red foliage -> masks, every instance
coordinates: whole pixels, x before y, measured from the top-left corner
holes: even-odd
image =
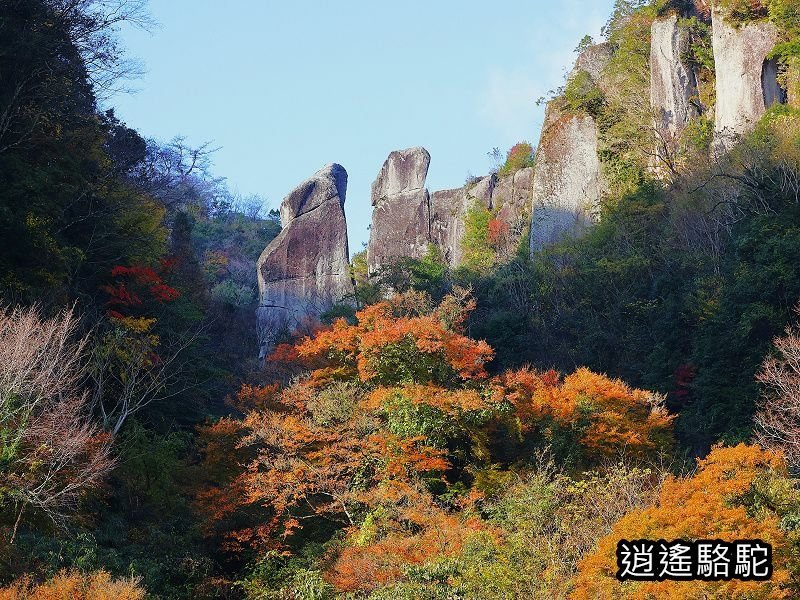
[[[674,371],[674,385],[675,387],[669,396],[671,408],[676,410],[683,407],[689,402],[691,395],[691,385],[696,375],[696,370],[694,366],[690,364],[682,364]]]
[[[166,284],[163,279],[154,269],[141,265],[125,266],[119,265],[112,268],[111,275],[115,282],[102,288],[109,296],[107,306],[115,308],[109,309],[108,314],[111,318],[124,318],[124,312],[129,312],[131,308],[143,306],[146,301],[154,301],[159,304],[170,302],[180,297],[180,292]],[[168,269],[172,262],[166,258],[161,261],[162,270]]]
[[[495,218],[489,221],[487,237],[489,243],[492,247],[497,248],[502,246],[507,242],[509,233],[509,225],[505,221]]]

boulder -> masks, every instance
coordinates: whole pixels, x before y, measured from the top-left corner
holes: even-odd
[[[372,223],[367,252],[368,270],[372,274],[401,257],[420,258],[424,255],[430,242],[430,205],[428,191],[424,188],[431,155],[423,148],[417,147],[399,151],[393,151],[385,161],[372,187],[372,202],[373,208]]]
[[[349,257],[346,222],[344,208],[347,180],[345,168],[335,163],[322,169],[290,193],[283,201],[280,208],[282,231],[264,250],[257,263],[259,298],[257,319],[260,354],[262,358],[269,352],[280,334],[295,331],[305,324],[315,320],[335,303],[354,293],[349,270]]]
[[[720,8],[714,7],[712,11],[712,41],[715,63],[716,83],[715,130],[714,148],[718,152],[723,151],[735,142],[738,137],[750,132],[771,103],[784,101],[784,93],[777,82],[777,68],[767,57],[777,42],[777,28],[767,20],[757,21],[738,26],[728,22]]]

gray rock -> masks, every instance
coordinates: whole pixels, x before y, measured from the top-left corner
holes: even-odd
[[[655,124],[658,134],[657,153],[673,153],[677,149],[678,139],[682,131],[698,111],[689,100],[698,93],[695,75],[683,62],[683,58],[688,48],[688,32],[678,26],[678,16],[672,15],[654,21],[651,27],[650,71],[651,77],[650,97],[656,120]]]
[[[588,225],[596,220],[599,202],[605,188],[598,156],[598,141],[596,124],[589,115],[563,114],[556,118],[551,116],[550,124],[542,133],[537,154],[533,183],[533,199],[530,244],[533,251],[571,235],[577,235]]]
[[[431,213],[431,241],[439,247],[443,257],[452,269],[461,266],[463,256],[461,246],[465,233],[465,219],[467,212],[477,203],[495,212],[495,218],[508,224],[509,235],[508,248],[513,249],[528,228],[532,193],[533,168],[525,168],[511,175],[502,177],[492,174],[462,188],[433,192],[430,197]]]
[[[427,150],[421,147],[416,147],[392,152],[384,163],[376,179],[372,185],[372,205],[375,206],[382,200],[401,193],[422,190],[425,186],[425,182],[430,162],[430,155]]]
[[[333,305],[354,292],[350,275],[346,221],[344,212],[347,178],[346,170],[338,164],[332,164],[322,169],[290,193],[283,201],[280,210],[283,229],[262,253],[257,263],[259,291],[259,306],[257,310],[258,333],[261,359],[271,350],[278,335],[285,331],[291,332],[316,319]]]
[[[464,218],[467,211],[475,200],[467,195],[467,190],[463,187],[455,189],[432,192],[430,199],[431,209],[431,241],[438,246],[444,260],[452,267],[458,266],[461,261],[461,241],[464,236]],[[486,177],[476,185],[472,187],[471,191],[477,188],[484,198],[481,202],[491,202],[491,195],[489,185],[482,183],[492,178]]]
[[[613,48],[609,42],[604,42],[587,47],[577,58],[575,64],[569,78],[573,77],[578,71],[584,71],[588,73],[594,82],[602,86],[603,79],[602,75],[612,56]]]
[[[430,225],[431,219],[429,197],[425,183],[431,155],[423,148],[418,147],[390,153],[372,186],[372,202],[373,208],[372,223],[367,251],[368,270],[372,274],[402,257],[419,258],[425,255],[430,240]]]
[[[723,151],[731,146],[739,136],[749,133],[771,103],[782,100],[783,94],[776,79],[777,69],[767,61],[767,56],[777,43],[777,31],[775,26],[766,20],[753,22],[737,27],[727,22],[721,10],[714,6],[712,11],[713,33],[712,38],[716,76],[715,136],[714,148],[718,152]]]

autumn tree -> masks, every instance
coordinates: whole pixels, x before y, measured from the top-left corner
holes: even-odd
[[[300,549],[308,540],[327,541],[335,530],[342,535],[324,557],[326,580],[341,591],[361,592],[402,580],[410,566],[423,564],[432,556],[457,556],[474,536],[494,537],[498,533],[478,516],[477,507],[487,498],[482,473],[520,459],[529,448],[518,440],[534,440],[541,447],[554,441],[547,436],[557,429],[584,451],[581,461],[597,463],[620,452],[639,459],[670,450],[670,419],[655,396],[583,369],[568,377],[525,369],[492,378],[485,370],[494,353],[486,343],[465,336],[464,323],[475,302],[466,290],[457,289],[437,306],[422,292],[403,293],[357,312],[355,324],[342,319],[293,345],[280,346],[270,361],[295,362],[306,370],[287,385],[244,386],[234,404],[245,416],[243,420],[225,419],[203,431],[211,448],[225,448],[223,461],[214,458],[218,451],[205,452],[209,486],[198,498],[214,532],[223,521],[229,527],[225,546],[232,550],[254,549],[263,556]],[[519,454],[515,458],[493,454],[498,446],[515,446]]]
[[[783,336],[778,337],[773,341],[775,353],[765,359],[757,376],[758,381],[762,384],[764,392],[755,419],[757,426],[757,440],[764,446],[781,450],[785,455],[790,466],[796,469],[800,464],[800,328],[795,324],[787,327]]]
[[[697,473],[684,477],[669,477],[665,482],[655,503],[648,507],[631,511],[619,520],[608,535],[599,540],[595,550],[581,562],[573,596],[577,599],[602,597],[627,598],[662,597],[694,598],[703,597],[748,598],[789,598],[790,535],[785,529],[782,520],[796,508],[798,501],[797,493],[787,475],[786,461],[779,453],[741,444],[735,447],[717,447],[704,459],[699,460]],[[772,545],[774,566],[773,578],[764,582],[734,580],[728,581],[703,581],[619,582],[616,578],[616,545],[620,539],[684,540],[717,539],[730,542],[738,540],[760,539]]]
[[[68,572],[64,571],[45,583],[36,584],[31,578],[25,577],[21,578],[5,588],[0,588],[0,600],[106,600],[112,598],[116,600],[144,600],[146,591],[140,586],[139,580],[135,578],[125,579],[113,579],[107,571],[100,571],[87,575],[76,572]]]
[[[87,398],[80,385],[83,374],[84,340],[75,339],[77,320],[69,311],[48,319],[43,317],[38,309],[0,310],[0,490],[0,504],[11,528],[10,539],[14,539],[19,524],[25,513],[45,515],[59,524],[74,511],[85,492],[99,485],[113,465],[109,455],[109,439],[87,418]]]

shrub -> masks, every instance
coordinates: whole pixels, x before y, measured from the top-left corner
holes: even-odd
[[[533,166],[534,162],[534,153],[532,145],[527,142],[521,142],[516,144],[508,151],[505,163],[498,172],[498,175],[503,176],[512,175],[520,169]]]
[[[62,572],[47,583],[35,584],[29,578],[24,577],[9,586],[0,590],[0,600],[143,600],[146,592],[141,588],[137,579],[113,579],[106,571],[99,571],[92,574],[86,575],[75,572]]]

